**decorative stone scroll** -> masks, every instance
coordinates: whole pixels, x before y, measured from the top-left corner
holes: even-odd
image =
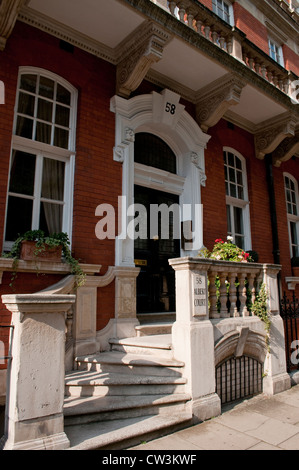
[[[4,51],[6,44],[7,40],[10,36],[12,32],[16,22],[19,12],[22,7],[26,2],[26,0],[2,0],[0,3],[0,50]]]
[[[197,103],[197,120],[204,132],[218,123],[228,109],[232,106],[239,104],[242,91],[245,85],[244,82],[230,74],[221,78],[221,80],[216,80],[209,89],[202,93]]]
[[[280,167],[281,163],[290,160],[298,151],[299,153],[299,131],[296,131],[295,136],[292,138],[288,138],[284,139],[274,152],[273,154],[273,158],[274,166],[279,167]]]
[[[276,148],[280,145],[283,140],[287,138],[294,137],[295,133],[296,124],[297,124],[296,118],[288,113],[281,115],[280,119],[274,121],[266,124],[255,136],[256,157],[262,161],[266,155],[274,152]]]
[[[117,67],[117,94],[124,97],[128,98],[132,92],[136,90],[153,64],[161,60],[163,53],[163,49],[166,44],[170,40],[171,36],[152,22],[148,22],[146,25],[142,24],[142,27],[137,30],[122,47],[122,51],[119,51],[120,60]]]

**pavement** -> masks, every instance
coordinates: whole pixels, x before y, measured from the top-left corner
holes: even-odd
[[[260,395],[231,407],[224,410],[222,415],[211,420],[140,445],[128,450],[155,451],[189,451],[212,450],[299,450],[299,385],[295,385],[289,390],[272,397]]]

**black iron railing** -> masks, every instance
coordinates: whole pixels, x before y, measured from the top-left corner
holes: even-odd
[[[299,370],[299,302],[296,296],[294,291],[292,297],[287,297],[286,292],[281,300],[280,309],[280,314],[284,321],[285,332],[286,352],[287,369],[289,373],[290,372],[295,370]]]

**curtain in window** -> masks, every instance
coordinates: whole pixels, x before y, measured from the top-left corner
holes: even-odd
[[[42,192],[42,199],[47,199],[47,201],[43,201],[42,205],[49,233],[56,233],[62,231],[63,199],[64,201],[64,182],[65,164],[60,161],[44,158],[43,167]]]

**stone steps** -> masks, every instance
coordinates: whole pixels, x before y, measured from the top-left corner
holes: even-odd
[[[180,390],[186,382],[185,378],[179,377],[136,375],[120,374],[108,372],[104,373],[80,371],[67,374],[65,384],[65,395],[75,397],[106,396],[110,395],[117,396],[134,396],[138,397],[144,394],[150,395],[165,394],[173,394],[180,393]]]
[[[139,337],[135,337],[123,339],[113,338],[109,340],[109,342],[113,351],[117,351],[125,353],[148,355],[149,356],[156,356],[166,358],[166,357],[171,359],[173,357],[172,344],[172,337],[169,333],[165,335],[160,335]]]
[[[117,445],[123,448],[127,439],[139,443],[140,436],[157,432],[161,434],[162,430],[173,426],[178,427],[191,420],[192,416],[190,404],[191,397],[185,390],[186,380],[183,376],[184,364],[173,358],[171,335],[166,334],[122,339],[115,338],[110,340],[111,351],[76,358],[78,369],[67,374],[65,381],[65,397],[64,408],[65,430],[71,443],[71,448],[77,449],[81,448],[96,449]]]

